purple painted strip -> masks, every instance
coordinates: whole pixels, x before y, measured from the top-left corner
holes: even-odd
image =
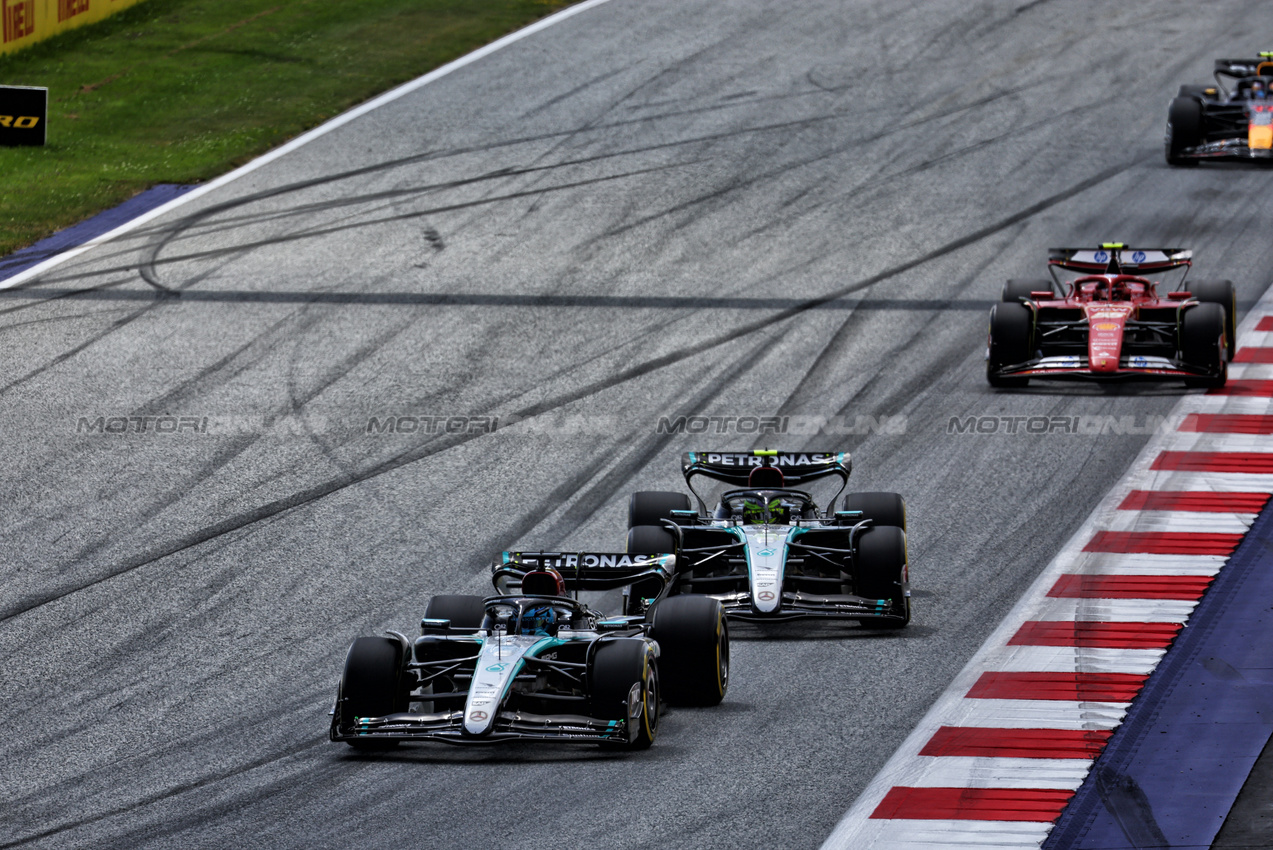
[[[1266,506],[1192,614],[1185,628],[1152,675],[1043,846],[1044,850],[1108,850],[1119,848],[1205,848],[1211,845],[1273,730],[1273,668],[1268,649],[1273,636],[1273,511]]]
[[[160,184],[142,192],[120,205],[65,229],[29,247],[0,258],[0,281],[12,277],[62,252],[78,246],[112,230],[119,226],[152,210],[193,189],[193,185]]]

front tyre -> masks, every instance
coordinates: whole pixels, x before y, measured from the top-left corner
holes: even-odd
[[[1201,144],[1203,136],[1202,107],[1201,103],[1192,97],[1178,97],[1172,100],[1170,104],[1165,139],[1165,152],[1166,160],[1169,165],[1190,167],[1198,165],[1198,160],[1185,157],[1185,151]]]
[[[1046,291],[1055,295],[1053,281],[1045,279],[1008,279],[1001,293],[1001,302],[1020,303],[1021,299],[1034,300],[1033,291]]]
[[[403,647],[398,640],[384,637],[360,637],[353,642],[348,653],[341,679],[337,709],[338,726],[342,732],[349,733],[354,730],[356,717],[379,717],[408,710],[408,692],[404,687]],[[385,749],[396,745],[396,741],[372,740],[348,740],[349,745],[357,749]]]
[[[595,718],[607,720],[625,720],[635,732],[628,742],[608,741],[603,745],[628,750],[646,749],[651,746],[657,736],[659,717],[660,685],[657,661],[653,650],[645,640],[632,638],[601,642],[593,657],[590,671],[591,683],[591,712]]]
[[[900,494],[889,492],[865,492],[861,493],[851,493],[844,498],[844,510],[862,512],[861,518],[849,520],[854,523],[864,519],[870,519],[874,526],[896,526],[904,530],[906,526],[906,514],[905,503]]]
[[[908,580],[908,564],[905,532],[901,528],[890,526],[879,526],[867,530],[859,537],[853,565],[856,595],[870,599],[889,600],[892,615],[860,621],[864,627],[875,629],[901,629],[909,623],[911,615],[910,598],[907,594]]]
[[[1223,387],[1227,377],[1227,366],[1224,342],[1226,315],[1223,307],[1214,303],[1201,303],[1186,310],[1181,322],[1181,353],[1183,361],[1192,366],[1202,368],[1213,374],[1206,377],[1186,378],[1186,385],[1213,388]]]
[[[650,636],[660,645],[660,669],[662,673],[665,699],[671,704],[690,706],[714,706],[722,701],[728,689],[730,663],[728,630],[722,606],[717,600],[706,596],[685,595],[663,599],[654,605],[647,616],[650,627]]]
[[[630,499],[628,528],[649,525],[657,526],[665,519],[671,519],[671,510],[691,510],[689,497],[681,493],[661,491],[642,491],[634,493]]]
[[[676,554],[675,538],[665,527],[649,525],[632,527],[627,534],[626,553],[634,555]],[[624,613],[628,615],[641,615],[645,610],[646,600],[657,597],[664,585],[662,581],[655,578],[634,582],[629,589]]]
[[[485,607],[483,597],[472,595],[436,595],[431,598],[427,604],[423,615],[425,619],[449,620],[451,629],[480,629],[485,616]]]
[[[1231,362],[1235,353],[1236,345],[1236,292],[1232,281],[1227,280],[1195,281],[1188,288],[1199,302],[1219,304],[1225,311],[1225,359]]]
[[[1030,358],[1033,326],[1033,313],[1024,304],[1003,302],[995,305],[991,312],[988,345],[987,379],[992,387],[1023,387],[1028,385],[1029,377],[1001,375],[1002,369],[1026,363]]]

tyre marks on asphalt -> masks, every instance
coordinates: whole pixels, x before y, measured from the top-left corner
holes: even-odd
[[[1171,420],[1177,427],[1153,438],[1129,471],[1008,616],[853,806],[824,846],[877,848],[1038,847],[1046,838],[1108,740],[1273,492],[1273,414],[1273,358],[1264,353],[1273,341],[1273,296],[1265,295],[1238,335],[1244,343],[1229,387],[1183,398]]]

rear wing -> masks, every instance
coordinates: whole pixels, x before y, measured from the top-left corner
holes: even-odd
[[[702,475],[722,482],[747,486],[751,472],[755,467],[770,466],[779,469],[788,484],[799,484],[832,475],[838,476],[847,481],[851,471],[851,457],[847,452],[786,452],[774,450],[757,450],[749,452],[687,452],[682,456],[682,472],[687,481],[694,475]]]
[[[675,570],[676,558],[673,554],[658,554],[648,555],[619,553],[503,552],[500,562],[492,565],[492,580],[497,590],[503,595],[514,595],[520,591],[522,578],[527,572],[550,568],[561,574],[568,590],[606,591],[625,587],[646,579],[657,579],[666,587],[671,581]]]
[[[1091,274],[1132,274],[1160,272],[1183,267],[1191,267],[1192,251],[1176,248],[1133,248],[1120,243],[1106,243],[1098,248],[1050,248],[1049,267]]]
[[[1236,78],[1261,75],[1273,75],[1273,51],[1261,52],[1260,57],[1252,58],[1239,58],[1219,59],[1215,60],[1214,73]]]

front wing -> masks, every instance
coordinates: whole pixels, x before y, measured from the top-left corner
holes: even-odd
[[[750,593],[744,592],[732,594],[708,594],[720,601],[727,617],[731,619],[750,622],[782,622],[803,619],[841,619],[862,620],[892,618],[904,616],[904,611],[895,610],[892,601],[887,599],[876,600],[846,594],[828,595],[817,595],[801,592],[784,591],[782,595],[782,605],[772,613],[758,612],[752,602]]]
[[[1155,356],[1127,355],[1120,358],[1119,368],[1112,372],[1097,372],[1090,368],[1087,355],[1065,355],[1035,358],[1024,363],[1002,367],[994,371],[994,377],[1021,377],[1055,379],[1124,380],[1180,379],[1197,377],[1210,378],[1219,377],[1214,371],[1178,360]]]
[[[464,711],[394,713],[381,717],[358,717],[350,729],[340,729],[338,706],[334,713],[329,737],[332,741],[365,742],[429,741],[461,745],[477,745],[513,741],[545,742],[630,743],[635,737],[636,729],[626,720],[605,720],[570,714],[543,715],[517,711],[499,711],[492,729],[484,735],[470,735],[463,730]]]

